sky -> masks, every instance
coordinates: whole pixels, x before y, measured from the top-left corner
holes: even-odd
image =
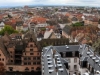
[[[91,6],[100,7],[99,3],[100,5],[100,0],[0,0],[0,7],[5,6],[18,6],[31,5],[67,5],[80,6]]]

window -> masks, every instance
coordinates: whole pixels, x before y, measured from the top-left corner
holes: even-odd
[[[38,65],[40,65],[40,62],[37,62]]]
[[[74,65],[74,69],[77,69],[77,65]]]
[[[13,60],[10,61],[13,62]]]
[[[24,61],[24,65],[27,65],[26,61],[25,63]]]
[[[33,55],[33,53],[30,53],[30,55]]]
[[[30,49],[30,51],[33,51],[33,49]]]
[[[77,58],[74,58],[74,62],[76,63],[77,62]]]
[[[33,44],[31,44],[30,47],[33,47]]]
[[[36,62],[33,62],[33,65],[36,65]]]
[[[36,57],[33,57],[33,60],[36,60]]]
[[[76,72],[73,73],[76,74]]]
[[[24,56],[24,60],[27,60],[26,56],[25,58]]]
[[[42,69],[39,67],[37,67],[36,70],[40,71]]]
[[[13,67],[9,67],[9,71],[13,71]]]
[[[39,55],[39,53],[36,54]]]
[[[12,53],[12,51],[9,52]]]
[[[29,69],[30,68],[26,67],[25,70],[28,71]]]
[[[2,61],[4,61],[4,58],[2,58]]]
[[[11,57],[12,59],[12,54]]]
[[[31,65],[31,62],[28,62],[28,65]]]
[[[34,67],[31,67],[31,69],[34,69]]]
[[[38,60],[40,60],[40,57],[37,57]]]
[[[31,60],[30,56],[29,58],[28,56],[28,60]]]

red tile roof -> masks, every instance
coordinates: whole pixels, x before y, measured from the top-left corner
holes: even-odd
[[[32,17],[32,22],[41,23],[45,23],[46,22],[46,18],[40,17],[34,17],[33,19]]]

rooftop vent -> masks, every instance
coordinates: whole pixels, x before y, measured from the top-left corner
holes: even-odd
[[[62,66],[62,64],[57,64],[58,66]]]
[[[56,58],[59,59],[61,58]]]
[[[69,49],[68,45],[65,45],[67,49]]]
[[[59,68],[59,71],[63,72],[64,69],[63,68]]]
[[[97,59],[95,58],[97,57],[92,57],[93,60]]]
[[[49,56],[51,55],[46,55]]]
[[[55,70],[52,69],[48,71],[50,72],[48,73],[51,73]]]
[[[52,63],[52,61],[48,61],[48,63]]]
[[[60,56],[56,54],[55,56]]]
[[[47,47],[44,49],[49,49]]]
[[[96,63],[100,62],[98,61],[100,60],[95,60]]]
[[[93,55],[90,55],[90,57],[93,57]]]
[[[48,58],[46,59],[50,59],[52,58]]]
[[[57,61],[57,63],[60,63],[62,61]]]
[[[87,54],[88,55],[91,53],[88,51]]]
[[[48,65],[48,67],[52,67],[54,65]]]
[[[100,71],[97,70],[96,72],[99,74],[96,75],[99,75],[100,73]]]
[[[99,65],[100,67],[100,64]]]

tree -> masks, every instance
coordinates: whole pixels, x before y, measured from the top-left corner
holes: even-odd
[[[55,11],[58,11],[58,8],[55,8]]]
[[[4,35],[7,31],[8,34],[17,33],[19,32],[15,30],[10,26],[9,25],[5,25],[3,29],[0,31],[0,35]]]
[[[0,75],[4,75],[5,71],[5,68],[3,63],[1,61],[0,64]]]
[[[73,27],[83,26],[83,23],[79,22],[72,24]]]

